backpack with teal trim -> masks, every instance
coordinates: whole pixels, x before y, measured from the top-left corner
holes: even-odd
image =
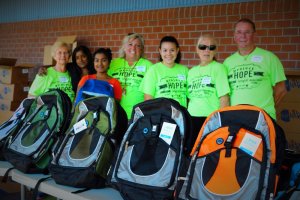
[[[107,174],[111,164],[115,150],[118,146],[127,128],[128,123],[126,113],[117,101],[113,98],[105,96],[100,96],[98,97],[92,97],[82,100],[76,105],[74,114],[69,128],[63,141],[56,152],[52,161],[49,167],[50,174],[56,183],[81,188],[100,188],[105,186]]]
[[[167,98],[157,98],[142,102],[134,106],[129,126],[124,136],[114,163],[110,171],[111,178],[110,182],[112,186],[119,190],[124,199],[137,200],[172,199],[174,190],[177,183],[178,177],[186,161],[184,146],[186,137],[190,134],[191,127],[190,116],[186,108],[182,106],[175,100]]]
[[[72,105],[70,99],[66,93],[58,89],[53,89],[35,98],[30,107],[29,113],[23,121],[21,126],[8,138],[8,142],[4,149],[4,153],[5,159],[11,163],[15,168],[25,173],[47,173],[47,168],[52,156],[52,149],[63,135],[68,125],[70,117]]]

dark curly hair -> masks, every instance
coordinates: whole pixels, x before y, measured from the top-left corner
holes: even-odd
[[[109,62],[110,63],[112,59],[112,53],[110,48],[100,48],[96,50],[93,55],[93,59],[95,59],[95,55],[97,54],[101,54],[101,53],[105,55],[107,58]]]
[[[160,42],[159,48],[161,48],[162,43],[166,42],[170,42],[175,44],[177,48],[179,48],[179,44],[176,38],[172,36],[166,36],[162,38]],[[180,63],[181,59],[181,52],[179,49],[177,56],[175,60],[175,63]],[[160,54],[159,57],[160,63],[162,60],[162,58]]]

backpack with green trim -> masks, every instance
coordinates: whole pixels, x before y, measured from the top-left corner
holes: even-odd
[[[56,152],[54,157],[49,167],[50,174],[56,183],[69,186],[83,188],[100,188],[105,186],[107,174],[113,159],[114,152],[118,145],[120,143],[127,128],[128,123],[126,113],[120,105],[114,98],[106,96],[89,97],[81,101],[76,105],[74,114],[71,123],[64,139]]]
[[[38,173],[42,172],[46,174],[48,166],[52,157],[52,151],[54,146],[64,134],[65,130],[68,126],[70,119],[72,105],[70,99],[66,93],[58,89],[53,89],[35,98],[30,107],[29,112],[19,128],[14,131],[11,136],[9,136],[7,143],[3,150],[5,158],[8,161],[17,169],[25,173]]]

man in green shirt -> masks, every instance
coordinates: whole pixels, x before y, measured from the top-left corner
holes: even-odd
[[[278,57],[271,52],[255,46],[254,40],[256,34],[255,25],[250,19],[242,18],[235,25],[234,36],[234,40],[237,44],[238,48],[237,52],[225,59],[224,64],[227,69],[230,88],[231,91],[230,98],[231,105],[244,104],[248,104],[257,106],[265,110],[272,118],[276,119],[276,114],[275,107],[282,99],[286,93],[285,82],[286,78],[284,72],[283,67]]]

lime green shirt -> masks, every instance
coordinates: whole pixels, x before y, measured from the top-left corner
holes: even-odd
[[[187,95],[189,99],[188,110],[191,116],[202,117],[206,117],[214,111],[220,108],[220,102],[219,98],[224,95],[229,94],[229,90],[230,92],[225,66],[215,61],[213,61],[206,66],[202,66],[198,65],[193,67],[189,70],[187,82],[188,84],[188,91]]]
[[[144,101],[144,97],[143,93],[139,91],[139,87],[143,78],[144,78],[145,74],[153,64],[148,60],[144,58],[140,58],[132,67],[128,65],[128,62],[123,58],[115,58],[117,59],[113,59],[110,65],[108,72],[109,75],[117,79],[118,79],[121,84],[122,88],[125,92],[123,92],[122,97],[120,103],[126,112],[129,119],[131,118],[131,114],[133,106],[140,102]]]
[[[187,107],[187,99],[186,95],[187,85],[187,80],[188,68],[180,64],[176,64],[171,68],[164,65],[161,62],[154,65],[153,66],[146,75],[141,85],[140,89],[143,93],[151,95],[155,98],[162,97],[171,98],[179,102],[182,106]]]
[[[244,104],[248,104],[257,106],[265,110],[272,118],[276,119],[276,115],[275,106],[273,95],[273,87],[277,83],[286,80],[282,64],[276,55],[269,51],[256,47],[253,52],[246,56],[242,56],[237,52],[232,55],[223,62],[227,69],[230,88],[231,92],[230,97],[231,105]]]
[[[53,67],[49,67],[47,70],[47,75],[42,76],[38,75],[37,74],[29,90],[29,94],[34,96],[38,96],[46,92],[50,89],[60,89],[66,93],[70,98],[73,103],[75,96],[75,94],[72,88],[71,78],[68,72],[69,71],[64,72],[60,72],[56,71]]]

